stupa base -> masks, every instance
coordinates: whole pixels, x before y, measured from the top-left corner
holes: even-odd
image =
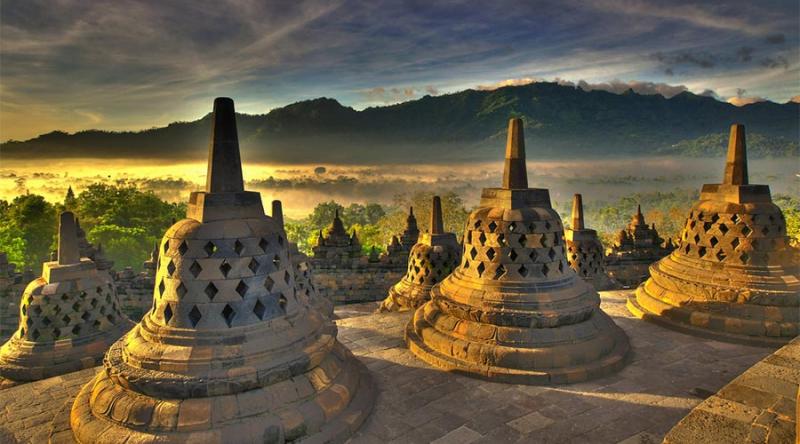
[[[313,443],[340,443],[346,441],[358,428],[371,412],[376,396],[374,385],[367,368],[348,350],[338,342],[330,354],[320,365],[304,373],[267,386],[230,395],[184,399],[161,399],[151,398],[114,385],[105,371],[100,373],[81,389],[74,402],[70,416],[70,425],[76,443],[154,442],[173,443],[195,442],[214,443],[232,442],[243,443],[281,443],[297,440]]]
[[[622,369],[626,364],[630,355],[630,346],[627,336],[607,315],[599,310],[595,311],[590,319],[585,321],[587,330],[598,328],[602,330],[601,337],[584,341],[576,336],[567,341],[569,326],[563,329],[564,341],[553,340],[560,328],[529,329],[528,336],[536,336],[536,330],[541,330],[543,338],[541,346],[518,348],[487,342],[471,342],[464,340],[460,333],[439,331],[428,321],[431,313],[424,313],[431,302],[419,308],[405,329],[405,341],[410,351],[424,362],[443,370],[476,378],[497,382],[532,385],[551,385],[577,383],[610,375]],[[514,363],[515,367],[494,365],[500,362]],[[471,327],[454,326],[461,332]],[[608,350],[602,350],[603,346],[608,346]],[[449,350],[451,355],[442,351]]]
[[[402,280],[390,288],[387,298],[383,300],[376,312],[403,312],[417,309],[430,299],[430,291],[433,285],[416,285],[410,284],[404,280]]]
[[[39,344],[32,344],[26,341],[9,342],[4,347],[3,357],[0,361],[0,389],[74,372],[101,365],[106,351],[133,326],[133,322],[127,321],[121,323],[118,327],[95,337],[76,341],[57,341],[47,348]]]
[[[766,347],[778,347],[787,343],[797,335],[798,326],[790,323],[730,317],[720,313],[715,313],[693,310],[687,307],[677,307],[669,304],[655,297],[647,287],[658,286],[650,280],[638,286],[635,293],[629,296],[626,305],[628,309],[634,316],[683,333],[715,340],[739,344]]]

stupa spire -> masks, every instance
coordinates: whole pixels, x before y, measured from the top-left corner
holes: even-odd
[[[433,196],[431,216],[430,231],[431,234],[440,234],[444,233],[442,211],[441,204],[441,200],[439,196]]]
[[[508,189],[524,189],[528,188],[526,165],[523,122],[520,118],[512,118],[509,122],[503,180],[502,187]]]
[[[223,192],[240,192],[244,191],[242,170],[233,99],[221,97],[215,99],[212,117],[212,125],[207,176],[206,192],[210,193]]]
[[[58,265],[66,265],[75,264],[80,262],[80,255],[78,246],[77,229],[76,220],[72,212],[67,211],[60,214],[59,225],[58,252]]]
[[[282,204],[280,200],[272,200],[272,209],[271,216],[283,229],[284,225],[284,221],[282,209]]]
[[[749,184],[746,151],[745,126],[741,124],[731,125],[724,179],[722,183],[733,185],[745,185]]]
[[[574,194],[572,210],[572,221],[571,225],[573,230],[584,230],[584,216],[582,202],[582,194]]]

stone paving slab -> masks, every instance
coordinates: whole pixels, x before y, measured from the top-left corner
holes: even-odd
[[[351,443],[497,443],[502,442],[583,443],[659,443],[668,431],[701,402],[772,351],[768,349],[723,343],[682,334],[633,318],[624,307],[628,291],[601,292],[602,307],[629,335],[633,349],[632,361],[621,371],[609,377],[573,385],[546,387],[492,383],[436,370],[418,360],[406,350],[402,337],[403,328],[411,316],[411,312],[373,314],[379,303],[365,303],[336,307],[339,339],[359,357],[373,373],[379,392],[376,408]],[[0,442],[45,442],[54,415],[100,368],[94,368],[0,391]]]

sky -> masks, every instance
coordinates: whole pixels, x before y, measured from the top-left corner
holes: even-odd
[[[761,100],[800,101],[800,7],[798,1],[698,1],[630,0],[487,1],[289,0],[190,0],[156,1],[4,0],[0,3],[0,140],[24,140],[56,129],[71,132],[87,129],[134,130],[199,118],[209,112],[214,96],[233,96],[239,112],[260,114],[289,103],[319,97],[331,97],[356,110],[472,88],[486,89],[545,80],[616,92],[632,87],[637,92],[670,96],[686,90],[742,105]]]

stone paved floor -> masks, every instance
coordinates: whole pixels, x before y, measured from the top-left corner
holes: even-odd
[[[727,344],[677,333],[634,318],[625,309],[625,292],[602,292],[603,307],[630,336],[634,352],[631,362],[618,374],[598,380],[569,386],[543,387],[491,383],[435,370],[415,359],[403,346],[402,330],[412,313],[372,314],[378,302],[336,307],[340,340],[365,362],[372,371],[378,385],[379,395],[376,409],[352,441],[356,443],[427,443],[446,444],[526,442],[559,443],[580,442],[625,444],[660,442],[667,431],[700,402],[771,352],[767,349]],[[97,370],[91,369],[0,391],[0,442],[45,442],[50,422],[57,411]]]

